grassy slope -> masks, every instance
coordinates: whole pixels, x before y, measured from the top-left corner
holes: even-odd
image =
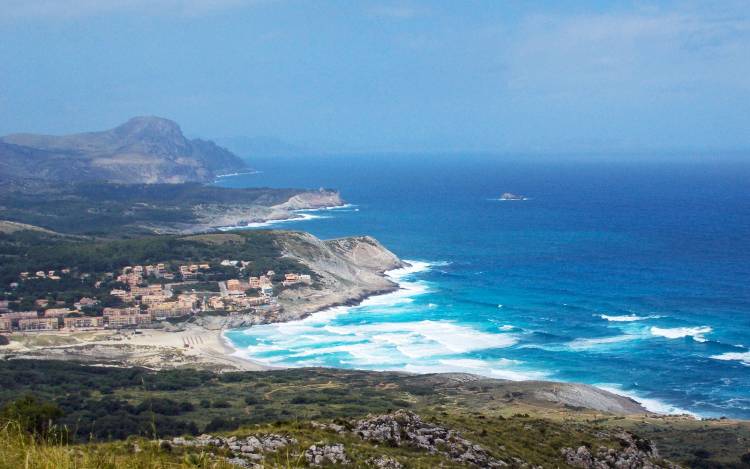
[[[641,436],[653,439],[664,457],[686,465],[710,467],[709,463],[741,468],[739,458],[748,451],[750,424],[746,422],[720,421],[695,421],[677,417],[618,416],[535,400],[528,384],[487,380],[466,382],[441,375],[414,375],[323,369],[300,369],[266,372],[250,372],[219,375],[186,371],[175,373],[106,369],[63,363],[32,362],[0,363],[1,380],[16,383],[13,387],[0,390],[0,400],[6,401],[32,389],[49,400],[58,401],[68,414],[63,423],[85,427],[85,417],[112,400],[129,403],[134,408],[158,398],[194,404],[192,410],[171,416],[145,410],[137,417],[148,422],[140,433],[149,436],[156,427],[179,429],[175,423],[192,422],[199,431],[249,433],[287,433],[297,438],[302,449],[318,441],[345,443],[349,454],[361,462],[374,454],[389,453],[414,467],[434,467],[441,457],[405,448],[378,448],[347,435],[340,435],[313,428],[309,421],[345,421],[401,408],[411,409],[426,419],[460,431],[467,438],[487,448],[493,455],[506,459],[514,457],[547,467],[561,465],[560,448],[612,444],[600,435],[603,430],[628,429]],[[705,449],[708,458],[696,460],[694,452]],[[121,443],[112,443],[112,452],[126,451]],[[119,422],[131,417],[126,414],[111,416]],[[441,460],[445,467],[452,467],[448,460]],[[86,445],[87,451],[98,447]]]

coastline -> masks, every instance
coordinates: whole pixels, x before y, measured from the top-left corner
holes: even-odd
[[[255,170],[249,170],[251,171],[239,172],[229,173],[223,174],[219,174],[215,175],[215,178],[214,183],[218,180],[223,178],[230,177],[245,175],[261,174],[262,172],[263,171]]]
[[[147,329],[123,332],[117,331],[78,332],[67,335],[38,333],[26,334],[27,339],[47,340],[51,337],[68,340],[64,343],[55,345],[45,344],[43,348],[25,347],[15,340],[11,349],[6,349],[5,358],[22,358],[75,360],[86,363],[114,366],[137,366],[153,369],[195,368],[219,372],[236,371],[264,371],[298,368],[292,365],[282,365],[271,363],[249,356],[227,336],[228,331],[241,330],[227,324],[225,318],[221,318],[210,326],[189,323],[183,324],[179,330],[161,329]],[[427,262],[406,260],[407,266],[383,272],[383,276],[398,285],[391,290],[374,292],[349,301],[345,304],[331,303],[313,312],[306,313],[297,319],[267,324],[255,324],[250,327],[261,327],[280,323],[291,324],[328,318],[347,313],[350,308],[365,306],[370,302],[377,304],[391,304],[401,298],[421,294],[425,291],[411,291],[403,287],[403,277],[426,271],[434,265]],[[586,388],[592,388],[631,401],[642,409],[645,414],[668,416],[685,416],[695,419],[702,419],[699,415],[653,399],[644,398],[622,390],[615,386],[582,384],[549,380],[511,379],[488,376],[481,374],[446,370],[436,374],[455,374],[470,375],[476,378],[523,383],[555,382],[568,387],[571,394],[565,397],[580,400],[579,404],[599,405],[600,394],[587,395]],[[560,400],[561,396],[539,394],[539,398],[552,401]],[[425,374],[421,372],[394,370],[414,375]],[[393,294],[397,296],[388,300]]]
[[[301,323],[305,321],[313,321],[322,317],[332,317],[346,313],[348,309],[362,306],[366,306],[366,302],[382,300],[401,291],[405,291],[401,281],[403,277],[428,270],[432,266],[429,262],[410,260],[404,260],[405,266],[383,272],[383,276],[395,284],[395,288],[376,291],[353,298],[345,302],[335,302],[321,306],[313,311],[303,313],[299,318],[287,321],[280,321],[286,324]],[[225,334],[233,330],[239,330],[243,328],[227,328],[222,330],[221,334],[225,342],[229,347],[233,356],[240,358],[268,368],[292,368],[292,366],[283,366],[268,363],[256,358],[252,358],[243,353],[242,349]],[[271,325],[275,323],[250,326],[255,327]]]
[[[356,207],[354,204],[344,203],[344,204],[314,208],[297,209],[287,211],[288,217],[273,218],[242,224],[217,227],[218,230],[224,232],[228,231],[241,230],[272,227],[275,225],[293,222],[300,222],[315,219],[326,218],[321,216],[315,215],[316,212],[323,212]]]
[[[586,384],[574,382],[557,381],[546,378],[523,377],[517,373],[515,378],[507,376],[503,377],[491,376],[463,371],[444,370],[437,374],[466,373],[482,378],[505,381],[526,382],[554,382],[575,387],[580,386],[588,386],[632,401],[644,409],[645,413],[662,416],[686,416],[693,419],[702,420],[706,417],[659,400],[645,397],[620,389],[618,385],[604,384]],[[287,324],[302,324],[306,321],[315,321],[321,319],[328,319],[347,313],[349,309],[367,305],[368,301],[378,302],[392,295],[404,290],[403,283],[403,277],[428,270],[436,264],[422,261],[404,260],[409,266],[384,272],[387,278],[396,283],[398,287],[390,291],[368,295],[353,304],[333,304],[294,320],[283,322]],[[293,365],[273,363],[248,355],[243,348],[233,342],[227,333],[237,329],[229,328],[222,330],[221,334],[229,352],[235,357],[241,360],[245,360],[265,369],[290,369],[299,367]],[[409,374],[431,374],[427,372],[383,369],[378,371],[397,371]],[[273,324],[264,324],[251,327],[268,326]],[[420,291],[409,295],[425,293]],[[395,300],[386,303],[393,303]],[[403,273],[394,275],[399,272]]]

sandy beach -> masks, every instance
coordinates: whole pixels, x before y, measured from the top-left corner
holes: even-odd
[[[163,329],[144,329],[136,331],[93,331],[14,334],[10,344],[2,349],[4,357],[16,357],[44,359],[72,359],[87,362],[124,366],[141,366],[153,369],[165,369],[187,367],[217,371],[256,371],[268,368],[250,360],[233,356],[234,350],[225,343],[222,335],[223,329],[209,329],[199,326],[189,325],[179,330],[171,331]]]

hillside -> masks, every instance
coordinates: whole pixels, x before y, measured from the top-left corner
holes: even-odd
[[[97,182],[51,182],[34,179],[4,180],[0,176],[0,219],[42,227],[56,232],[116,237],[158,233],[191,233],[209,231],[222,227],[301,217],[294,210],[338,206],[344,203],[338,192],[333,190],[322,190],[255,188],[232,189],[192,182],[177,184],[125,184]]]
[[[201,312],[187,318],[177,318],[138,330],[94,330],[9,334],[9,343],[0,347],[0,468],[31,467],[196,467],[211,468],[254,467],[322,467],[443,468],[492,467],[674,468],[676,464],[692,467],[747,467],[750,424],[729,420],[698,420],[685,416],[650,415],[635,401],[588,385],[537,381],[510,382],[465,374],[414,374],[314,368],[258,371],[262,367],[230,355],[219,336],[224,328],[298,318],[331,304],[356,302],[365,295],[397,288],[381,272],[405,264],[371,237],[354,237],[323,241],[303,232],[251,231],[93,242],[9,224],[13,229],[0,234],[3,282],[17,281],[19,271],[69,268],[79,276],[55,280],[25,281],[8,291],[10,303],[34,304],[41,299],[69,304],[83,295],[108,302],[107,274],[129,264],[203,262],[216,265],[224,258],[248,259],[254,271],[301,272],[313,275],[313,283],[278,290],[279,311],[240,311],[229,314]],[[235,273],[220,269],[188,287],[210,295],[208,282],[234,277]],[[24,433],[15,424],[46,426],[50,419],[56,423],[46,439]]]
[[[698,421],[687,418],[648,415],[632,401],[592,388],[571,384],[491,380],[463,374],[414,375],[390,372],[353,371],[316,368],[218,374],[189,370],[155,372],[139,368],[102,368],[69,363],[13,360],[0,362],[0,376],[7,385],[0,389],[0,402],[7,405],[33,390],[37,408],[48,402],[61,411],[57,424],[69,428],[74,449],[63,445],[20,444],[21,437],[7,431],[1,437],[3,457],[0,467],[16,467],[31,459],[33,467],[76,467],[202,467],[206,468],[259,467],[374,467],[388,468],[551,467],[617,468],[666,467],[744,467],[750,428],[746,421]],[[590,405],[587,398],[573,402],[553,396],[574,394],[580,390],[584,396],[597,395],[595,402],[608,403],[606,409]],[[96,461],[113,461],[107,466],[96,465]]]
[[[4,178],[38,178],[59,181],[102,180],[124,183],[177,183],[191,181],[205,182],[213,180],[217,174],[245,169],[245,163],[234,154],[210,141],[186,138],[176,123],[165,118],[149,117],[134,117],[118,127],[109,130],[61,136],[30,134],[13,134],[0,138],[0,175]]]

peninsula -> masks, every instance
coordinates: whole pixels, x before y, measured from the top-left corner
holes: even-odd
[[[136,117],[111,130],[60,136],[29,134],[13,134],[0,138],[0,220],[29,224],[59,232],[108,237],[137,236],[170,233],[186,234],[300,218],[299,211],[336,207],[345,204],[338,191],[332,189],[270,188],[261,187],[241,189],[225,188],[209,184],[222,174],[249,171],[247,163],[236,155],[208,140],[186,138],[176,122],[156,117]]]

